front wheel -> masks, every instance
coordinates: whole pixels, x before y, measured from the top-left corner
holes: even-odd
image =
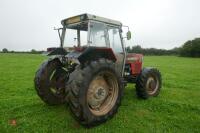
[[[160,72],[157,69],[153,68],[144,68],[140,74],[138,76],[136,82],[136,93],[139,98],[146,99],[150,97],[159,95],[160,90],[162,85],[162,81]]]
[[[63,103],[65,100],[65,83],[68,78],[68,73],[62,67],[62,66],[61,62],[57,59],[50,60],[52,59],[49,60],[44,62],[41,66],[36,73],[34,81],[36,91],[38,95],[43,101],[49,105],[55,105]]]

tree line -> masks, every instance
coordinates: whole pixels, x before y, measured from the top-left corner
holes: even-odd
[[[148,48],[143,48],[139,45],[138,45],[131,47],[130,46],[126,47],[127,52],[130,53],[140,53],[146,55],[174,55],[186,57],[200,57],[200,38],[196,38],[192,40],[190,40],[184,43],[181,47],[177,47],[169,50],[164,49]],[[23,53],[40,54],[44,52],[45,51],[39,51],[32,49],[31,51],[19,52],[13,51],[9,51],[9,50],[5,48],[0,52],[7,53]]]
[[[42,54],[44,52],[46,51],[38,51],[34,49],[33,49],[29,51],[12,51],[14,50],[9,51],[7,48],[3,48],[1,52],[0,50],[1,53],[24,53],[37,54]]]
[[[130,53],[141,53],[145,55],[174,55],[186,57],[200,57],[200,38],[196,38],[192,40],[190,40],[186,42],[180,47],[176,47],[172,49],[168,50],[164,49],[148,48],[143,48],[139,45],[138,45],[131,47],[130,46],[126,48],[127,52]]]
[[[130,47],[130,46],[126,48],[127,52],[130,53],[140,53],[144,55],[159,55],[157,56],[162,55],[178,55],[179,53],[179,48],[175,48],[170,50],[163,49],[149,48],[143,48],[139,45],[135,45],[137,46]]]

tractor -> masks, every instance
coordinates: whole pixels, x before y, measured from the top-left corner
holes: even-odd
[[[47,48],[47,54],[50,58],[43,63],[35,74],[34,83],[36,91],[40,98],[48,105],[56,105],[66,103],[69,107],[73,115],[82,126],[90,127],[98,125],[113,117],[116,113],[120,105],[125,87],[126,87],[127,83],[134,83],[135,85],[137,97],[143,99],[147,99],[158,95],[160,91],[162,83],[161,79],[161,75],[158,69],[154,68],[143,68],[143,54],[127,53],[125,47],[125,40],[131,40],[131,33],[128,28],[125,38],[122,34],[123,33],[122,28],[124,27],[121,22],[89,14],[82,14],[80,15],[61,20],[62,28],[57,28],[61,46],[52,48]]]

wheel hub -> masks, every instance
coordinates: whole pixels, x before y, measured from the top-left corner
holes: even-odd
[[[93,80],[93,81],[90,88],[89,99],[88,101],[90,106],[94,109],[99,107],[103,102],[106,98],[108,94],[108,88],[109,88],[105,81],[102,77],[98,77],[97,79]]]
[[[153,80],[152,80],[149,85],[149,87],[153,90],[156,86],[156,82]]]
[[[148,91],[148,92],[151,96],[153,94],[157,91],[158,87],[158,83],[157,79],[153,77],[149,77],[147,81],[146,87]]]
[[[89,108],[92,113],[96,115],[103,115],[110,111],[115,104],[118,94],[118,86],[116,78],[112,73],[108,73],[108,72],[106,73],[97,75],[91,82],[88,89],[87,96],[87,100]]]
[[[106,88],[101,87],[97,88],[97,89],[94,95],[96,99],[103,100],[106,98],[107,94],[107,90],[105,89]]]

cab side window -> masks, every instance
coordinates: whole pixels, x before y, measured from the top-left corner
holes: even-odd
[[[121,40],[120,36],[119,29],[114,27],[108,27],[108,31],[109,37],[110,46],[113,50],[115,53],[122,53],[123,52],[122,43],[121,45]]]

